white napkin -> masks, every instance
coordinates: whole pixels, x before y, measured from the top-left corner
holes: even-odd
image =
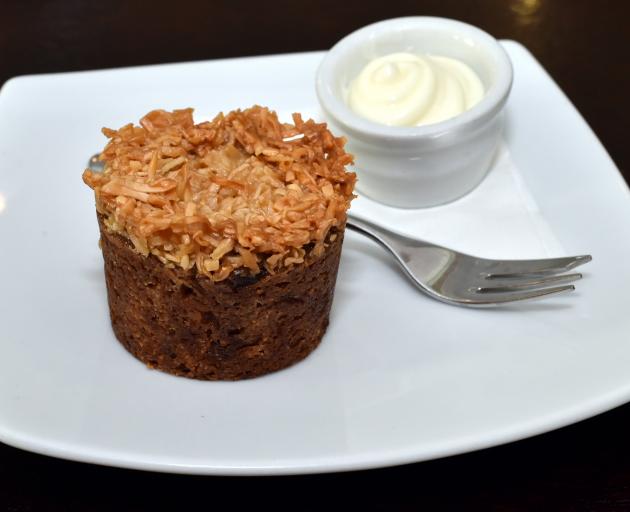
[[[386,206],[361,195],[352,202],[351,211],[357,216],[410,236],[419,238],[478,256],[493,258],[536,258],[564,256],[565,252],[540,212],[536,203],[521,177],[520,173],[510,156],[507,146],[502,144],[495,159],[494,165],[480,185],[464,197],[446,205],[422,209],[402,209]]]

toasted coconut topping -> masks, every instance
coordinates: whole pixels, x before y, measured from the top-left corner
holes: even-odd
[[[356,175],[345,170],[345,166],[352,163],[352,157],[343,150],[345,140],[333,136],[326,127],[311,120],[304,122],[299,114],[293,114],[294,125],[280,123],[275,113],[263,107],[256,106],[246,110],[220,114],[212,121],[194,125],[191,109],[170,111],[154,110],[140,120],[140,127],[129,124],[115,131],[104,127],[103,132],[110,140],[100,157],[105,163],[104,173],[84,170],[83,181],[95,191],[97,211],[104,216],[108,228],[127,237],[140,254],[153,254],[166,264],[195,270],[217,281],[227,278],[234,269],[243,268],[256,275],[264,266],[269,272],[306,261],[307,245],[315,256],[322,254],[330,228],[343,228],[352,196]]]

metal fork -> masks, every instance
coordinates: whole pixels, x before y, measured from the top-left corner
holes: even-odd
[[[574,290],[575,286],[566,284],[581,278],[581,273],[562,274],[592,260],[590,255],[534,260],[495,260],[476,257],[420,240],[401,235],[349,214],[347,224],[348,228],[373,239],[392,254],[407,276],[420,290],[441,301],[459,306],[476,307],[493,306],[511,302],[539,298]]]

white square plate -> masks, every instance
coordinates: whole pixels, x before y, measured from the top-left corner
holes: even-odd
[[[0,95],[0,440],[18,447],[69,459],[142,469],[203,474],[287,474],[359,469],[417,461],[495,445],[546,431],[601,412],[630,399],[630,326],[626,288],[630,283],[630,206],[628,188],[591,130],[543,69],[524,48],[510,41],[504,43],[515,66],[515,85],[507,110],[507,146],[549,227],[569,254],[589,252],[595,257],[574,294],[553,300],[494,310],[472,310],[443,305],[418,293],[374,244],[349,232],[344,250],[330,328],[321,346],[301,364],[266,377],[240,382],[197,382],[148,370],[117,343],[110,328],[92,195],[80,179],[87,157],[104,145],[100,126],[118,127],[157,107],[169,109],[193,106],[204,115],[261,102],[283,113],[317,110],[312,79],[322,52],[16,78],[6,83]]]

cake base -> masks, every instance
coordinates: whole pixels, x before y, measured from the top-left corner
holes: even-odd
[[[297,265],[272,275],[262,272],[256,276],[244,276],[234,273],[224,281],[214,282],[205,276],[179,268],[168,268],[155,256],[144,257],[135,251],[130,241],[117,234],[108,231],[99,217],[111,322],[116,337],[129,352],[150,367],[176,375],[205,380],[234,380],[255,377],[287,367],[303,359],[318,346],[327,328],[344,234],[340,231],[321,256],[307,264]]]

